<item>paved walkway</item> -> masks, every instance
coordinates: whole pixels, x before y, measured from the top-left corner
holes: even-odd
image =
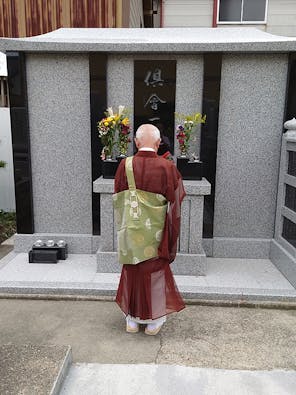
[[[169,316],[160,333],[156,336],[147,336],[143,330],[135,334],[126,333],[124,316],[115,302],[91,301],[79,301],[17,300],[0,299],[1,318],[0,323],[0,344],[43,344],[68,345],[72,346],[73,361],[82,363],[124,364],[147,363],[179,365],[208,368],[255,370],[284,369],[296,370],[296,310],[289,310],[231,307],[223,307],[187,305],[183,311]]]
[[[249,371],[197,368],[178,366],[148,364],[129,365],[83,364],[74,364],[62,388],[60,395],[78,395],[86,393],[90,395],[167,395],[284,395],[295,395],[296,379],[296,372],[279,370],[269,371]]]
[[[7,248],[0,262],[0,308],[1,312],[0,329],[0,345],[11,344],[21,347],[27,344],[46,346],[55,345],[59,346],[70,345],[73,351],[73,363],[60,395],[72,395],[84,393],[91,395],[130,395],[134,394],[179,395],[195,394],[204,395],[293,395],[296,383],[296,349],[292,345],[296,343],[296,310],[261,309],[257,308],[198,306],[188,305],[181,313],[170,315],[160,334],[154,337],[147,336],[142,331],[137,334],[126,334],[123,314],[114,302],[82,301],[5,299],[5,295],[13,293],[21,294],[72,295],[114,295],[118,285],[119,273],[96,273],[96,256],[91,254],[69,254],[67,261],[60,261],[56,264],[29,264],[27,253],[8,252],[11,246]],[[207,258],[208,271],[205,277],[185,276],[175,276],[179,288],[186,297],[210,299],[238,300],[296,301],[296,291],[268,259],[227,259]]]
[[[294,395],[296,382],[296,319],[296,310],[188,305],[180,313],[170,315],[160,333],[154,337],[146,336],[143,331],[136,334],[126,334],[123,314],[114,302],[84,301],[5,299],[7,293],[58,295],[114,295],[119,279],[119,273],[96,273],[96,256],[91,254],[70,254],[66,261],[60,261],[56,264],[28,264],[28,254],[11,251],[0,260],[0,309],[1,313],[0,328],[0,345],[9,344],[20,346],[28,344],[43,345],[68,345],[72,346],[74,363],[66,380],[61,395],[133,394],[185,395],[189,394],[210,395]],[[296,291],[268,259],[227,259],[207,258],[208,271],[205,277],[185,276],[175,276],[179,288],[186,297],[231,300],[235,298],[242,300],[296,301]]]
[[[45,345],[71,345],[74,363],[65,385],[65,394],[104,394],[174,394],[173,390],[183,388],[184,392],[175,392],[176,395],[190,394],[265,395],[295,395],[295,389],[296,351],[296,310],[286,310],[232,307],[188,306],[178,314],[171,314],[158,336],[146,336],[142,329],[138,334],[125,333],[124,316],[114,302],[84,301],[8,300],[1,299],[0,344],[12,344],[19,346],[26,344]],[[142,391],[136,392],[140,382]]]

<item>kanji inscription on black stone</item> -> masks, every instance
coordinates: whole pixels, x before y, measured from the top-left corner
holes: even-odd
[[[174,122],[175,102],[176,80],[176,60],[134,60],[134,127],[135,131],[142,123],[150,123],[155,125],[161,131],[162,142],[158,154],[162,154],[169,150],[173,155],[174,151]]]

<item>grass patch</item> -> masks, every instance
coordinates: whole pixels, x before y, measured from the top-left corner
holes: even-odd
[[[0,210],[0,243],[1,243],[10,237],[15,233],[16,233],[16,213],[14,212],[5,212],[2,210]]]

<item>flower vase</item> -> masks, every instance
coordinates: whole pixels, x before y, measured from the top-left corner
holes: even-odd
[[[114,179],[119,163],[120,163],[117,159],[113,159],[111,155],[107,155],[105,160],[103,160],[102,165],[102,172],[103,178],[110,179]]]
[[[188,158],[188,153],[186,147],[187,146],[180,145],[179,148],[180,153],[179,157],[182,158]]]
[[[119,139],[118,146],[119,150],[119,154],[118,157],[123,158],[127,157],[128,147],[128,141],[127,141],[124,139]]]
[[[127,157],[126,153],[120,152],[118,156],[117,155],[117,159],[122,158],[120,159],[125,158]]]
[[[116,158],[118,162],[118,166],[120,164],[121,160],[125,159],[127,156],[127,155],[120,153]]]
[[[182,176],[183,180],[202,180],[203,174],[203,162],[195,160],[196,161],[189,161],[188,157],[183,157],[179,156],[178,158],[177,156],[177,167]]]

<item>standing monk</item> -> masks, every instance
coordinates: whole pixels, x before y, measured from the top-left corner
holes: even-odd
[[[126,316],[126,332],[139,332],[139,324],[146,324],[145,333],[149,335],[155,335],[160,331],[168,313],[177,312],[183,309],[185,305],[174,280],[170,265],[175,259],[180,226],[180,211],[181,203],[185,195],[182,178],[174,163],[157,155],[160,142],[160,132],[154,125],[144,124],[139,127],[136,133],[135,142],[138,152],[134,157],[122,160],[115,175],[115,194],[135,188],[139,190],[150,192],[152,197],[158,198],[161,203],[167,206],[161,209],[163,216],[162,229],[155,233],[158,241],[153,247],[141,233],[137,231],[128,233],[125,225],[120,226],[123,230],[118,232],[118,248],[122,257],[121,263],[123,263],[121,275],[116,297],[116,301]],[[121,207],[117,201],[117,210],[122,211],[122,218],[134,215],[136,220],[144,222],[150,230],[151,224],[150,218],[160,217],[159,207],[148,209],[148,219],[143,215],[144,210],[138,210],[138,204],[125,198]],[[128,214],[123,214],[123,209],[128,204]],[[117,195],[112,195],[117,199]]]

